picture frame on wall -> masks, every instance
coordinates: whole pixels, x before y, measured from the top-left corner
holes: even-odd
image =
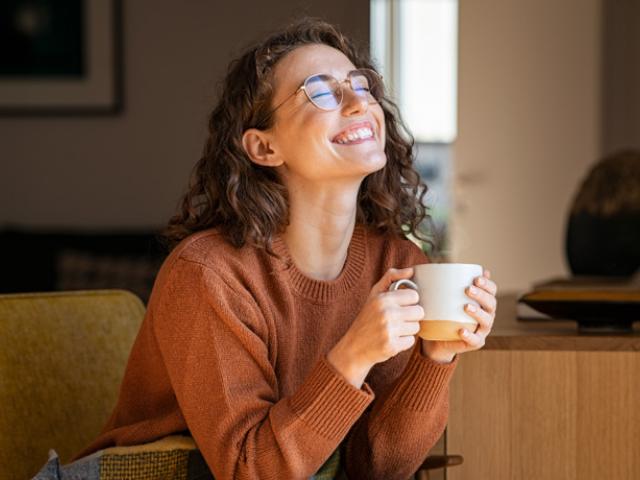
[[[123,108],[122,53],[122,15],[121,0],[66,0],[62,2],[54,0],[1,0],[0,5],[0,115],[6,116],[75,115],[111,115],[120,113]]]

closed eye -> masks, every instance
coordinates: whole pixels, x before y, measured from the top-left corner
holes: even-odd
[[[333,94],[332,92],[328,91],[324,92],[319,92],[315,93],[310,97],[313,99],[329,96],[332,96]]]

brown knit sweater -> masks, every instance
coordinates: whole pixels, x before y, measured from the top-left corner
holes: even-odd
[[[344,440],[344,468],[350,478],[405,479],[415,471],[445,428],[448,411],[448,384],[457,362],[443,366],[421,355],[419,346],[372,368],[362,389],[355,388],[326,361],[326,354],[345,333],[362,308],[372,286],[392,267],[401,268],[427,262],[425,255],[412,242],[356,225],[342,273],[333,281],[312,280],[297,269],[255,247],[233,248],[213,229],[189,236],[171,253],[158,274],[144,320],[131,353],[116,408],[100,436],[79,457],[109,446],[145,443],[173,433],[190,431],[216,479],[273,479],[304,478],[313,475]],[[276,252],[291,260],[285,241],[279,235],[272,244]]]

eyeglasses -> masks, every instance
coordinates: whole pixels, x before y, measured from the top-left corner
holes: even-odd
[[[370,69],[357,69],[349,72],[345,80],[339,81],[331,75],[327,74],[315,74],[307,77],[301,86],[273,109],[269,114],[269,118],[285,103],[301,91],[304,91],[307,97],[312,104],[318,108],[325,111],[331,111],[337,109],[342,103],[344,95],[342,85],[344,83],[348,83],[355,94],[367,100],[369,104],[373,104],[377,103],[382,94],[383,89],[382,78],[378,73]]]

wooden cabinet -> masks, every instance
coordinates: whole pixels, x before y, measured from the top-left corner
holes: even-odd
[[[464,465],[448,469],[446,480],[561,480],[640,480],[640,332],[624,335],[577,335],[575,323],[565,322],[552,324],[515,322],[515,299],[505,305],[501,298],[500,314],[483,350],[462,355],[451,385],[449,422],[446,439],[446,452],[463,454]]]

